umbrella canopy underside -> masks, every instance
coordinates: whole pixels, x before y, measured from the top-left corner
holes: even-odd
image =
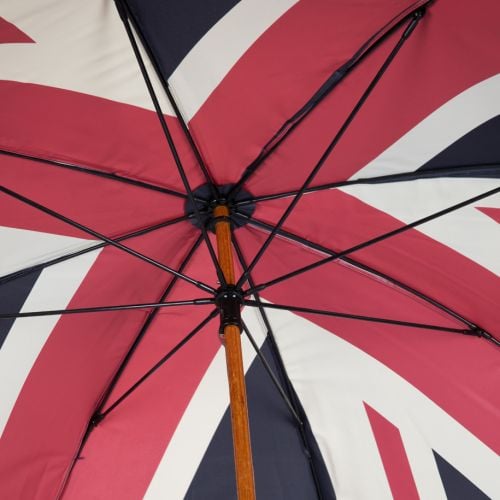
[[[257,499],[500,499],[499,467],[500,367],[500,30],[500,4],[496,0],[464,1],[191,0],[182,2],[154,0],[36,1],[0,2],[0,118],[0,497],[7,499],[221,499],[237,497],[224,352],[219,335],[219,287],[225,288],[215,256],[214,204],[229,206],[239,302]]]

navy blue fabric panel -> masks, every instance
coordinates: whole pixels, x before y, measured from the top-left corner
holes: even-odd
[[[159,66],[165,80],[167,80],[179,64],[200,39],[233,7],[237,4],[239,0],[127,0],[135,22]]]
[[[308,457],[296,424],[264,369],[260,360],[256,358],[246,375],[257,498],[261,500],[313,500],[318,498]],[[236,490],[229,408],[220,423],[197,471],[186,496],[185,500],[222,500],[236,499]],[[276,372],[267,340],[261,350]]]
[[[477,177],[487,177],[500,178],[500,116],[497,116],[482,124],[468,133],[452,144],[420,168],[419,171],[422,171],[456,166],[479,165],[475,168],[466,169],[458,176]],[[480,165],[496,165],[496,168],[482,169]]]
[[[438,468],[448,500],[489,500],[489,497],[486,495],[455,468],[437,453],[433,451]]]
[[[0,312],[7,313],[13,312],[15,313],[19,312],[27,298],[40,274],[42,271],[37,271],[5,283],[0,285]],[[16,319],[0,319],[0,349],[3,344],[15,320]]]

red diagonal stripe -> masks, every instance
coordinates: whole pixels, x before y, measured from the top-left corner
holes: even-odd
[[[365,409],[371,425],[372,429],[379,451],[394,500],[419,500],[419,497],[416,486],[400,433],[397,427],[390,422],[366,403],[364,403]]]
[[[217,334],[219,323],[215,319],[181,349],[119,407],[107,417],[90,437],[82,453],[84,459],[77,462],[65,495],[74,500],[86,500],[89,496],[97,498],[142,498],[169,443],[192,397],[221,344]],[[127,367],[109,400],[113,401],[126,390],[208,314],[209,308],[202,307],[184,311],[172,310],[167,313],[160,311]],[[214,273],[206,264],[208,257],[207,250],[201,246],[185,271],[201,280],[213,283]],[[171,295],[172,299],[192,296],[191,286],[178,281]],[[110,481],[110,477],[121,477],[120,481]]]
[[[22,31],[13,24],[4,19],[5,18],[0,17],[0,43],[35,43],[35,41]]]
[[[498,223],[500,223],[500,210],[499,208],[489,207],[476,207],[477,209],[486,215],[494,220]]]

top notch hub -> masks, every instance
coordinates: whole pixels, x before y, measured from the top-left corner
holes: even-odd
[[[230,209],[240,201],[251,199],[253,196],[243,189],[240,190],[234,198],[229,202],[226,197],[230,191],[234,184],[229,184],[218,186],[218,190],[220,194],[220,199],[213,199],[212,192],[208,184],[204,184],[193,191],[196,207],[199,213],[199,218],[196,218],[194,205],[189,198],[185,204],[185,214],[194,214],[189,221],[195,226],[201,229],[203,226],[214,232],[214,223],[213,210],[216,205],[227,204],[232,214],[232,223],[234,228],[238,228],[245,225],[249,222]],[[246,204],[238,208],[238,211],[247,216],[251,216],[255,210],[255,203]]]

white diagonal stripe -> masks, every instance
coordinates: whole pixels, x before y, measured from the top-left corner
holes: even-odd
[[[15,321],[0,350],[0,435],[4,429],[19,394],[32,367],[60,317],[61,316],[48,316],[44,317],[20,318]],[[98,256],[100,251],[95,251],[47,268],[41,273],[20,312],[52,309],[64,309],[68,304]]]
[[[440,178],[438,179],[426,179],[395,183],[379,184],[374,186],[364,185],[345,187],[343,191],[405,223],[410,223],[484,193],[500,187],[499,179],[463,178]],[[417,227],[416,230],[425,234],[472,260],[500,277],[500,224],[480,211],[475,207],[493,207],[500,208],[500,194],[498,193]]]
[[[39,264],[75,251],[82,250],[98,243],[97,241],[57,235],[36,231],[0,226],[0,240],[2,243],[0,246],[0,277],[4,275]]]
[[[419,492],[425,500],[441,500],[446,498],[432,453],[433,448],[491,498],[500,498],[500,484],[497,479],[500,462],[498,455],[415,387],[389,368],[358,348],[317,325],[289,312],[270,310],[269,313],[277,341],[289,375],[303,405],[323,456],[338,498],[364,500],[391,498],[374,439],[369,437],[370,423],[361,410],[364,401],[400,429]]]
[[[174,93],[179,100],[184,117],[189,121],[238,60],[258,38],[261,34],[299,0],[241,0],[226,15],[215,24],[193,48],[182,61],[168,80]]]
[[[149,109],[154,109],[122,22],[117,12],[114,2],[105,0],[95,0],[82,2],[78,0],[26,0],[20,1],[0,0],[0,11],[5,18],[33,39],[36,43],[10,44],[0,44],[0,79],[31,83],[79,92]],[[146,58],[147,67],[164,112],[174,115],[150,63]]]
[[[500,114],[500,73],[483,81],[469,88],[458,95],[433,112],[353,176],[352,179],[371,177],[415,171],[453,143],[472,130],[482,124]]]

